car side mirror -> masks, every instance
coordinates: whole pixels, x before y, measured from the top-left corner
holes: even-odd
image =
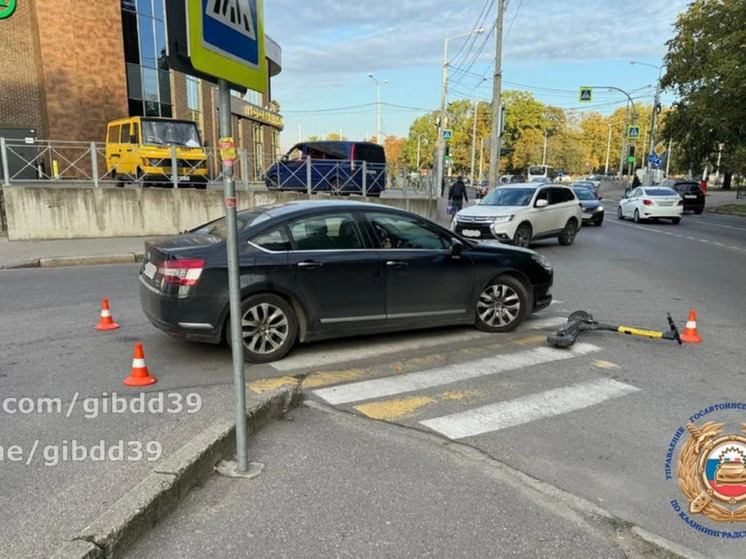
[[[459,258],[464,249],[464,245],[461,241],[456,238],[451,238],[450,251],[451,256],[455,258]]]
[[[548,206],[548,200],[545,199],[541,199],[536,201],[535,206],[537,208],[543,208]]]

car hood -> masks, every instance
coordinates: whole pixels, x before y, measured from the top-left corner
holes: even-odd
[[[490,217],[512,215],[521,210],[525,210],[528,206],[497,206],[475,205],[463,209],[457,213],[457,217],[463,216],[466,217]]]
[[[586,209],[595,208],[601,205],[601,202],[598,200],[580,200],[581,208]]]

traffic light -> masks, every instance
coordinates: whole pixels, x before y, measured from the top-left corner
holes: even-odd
[[[634,158],[635,154],[635,147],[634,145],[630,145],[629,148],[629,157]]]
[[[445,147],[445,160],[448,161],[450,160],[450,145],[447,144]]]

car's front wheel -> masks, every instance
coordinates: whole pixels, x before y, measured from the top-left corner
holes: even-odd
[[[477,299],[476,308],[476,319],[475,324],[478,329],[487,332],[508,332],[514,330],[524,319],[529,309],[529,297],[527,288],[517,279],[508,275],[502,275],[493,280],[482,292]]]
[[[624,220],[624,217],[621,205],[618,207],[617,214],[617,218],[620,220]]]
[[[594,223],[595,226],[601,226],[603,222],[603,216],[600,217],[595,219],[593,223]]]
[[[569,219],[564,228],[561,234],[558,238],[560,244],[564,246],[569,246],[573,244],[577,233],[578,227],[577,223],[575,219]]]
[[[528,248],[532,237],[532,230],[531,226],[527,223],[522,223],[516,230],[514,235],[513,244],[519,247]]]
[[[249,362],[256,363],[264,363],[279,360],[287,354],[294,344],[297,336],[298,324],[297,318],[290,304],[282,298],[276,295],[267,293],[250,296],[241,303],[241,332],[244,348],[244,359]],[[231,342],[230,327],[229,321],[226,325],[226,339]]]

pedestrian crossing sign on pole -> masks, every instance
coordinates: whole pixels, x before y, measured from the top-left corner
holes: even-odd
[[[579,102],[591,102],[592,100],[592,88],[588,87],[581,87],[579,91]]]
[[[640,138],[640,127],[638,126],[630,126],[629,125],[627,138],[631,140],[635,140]]]

